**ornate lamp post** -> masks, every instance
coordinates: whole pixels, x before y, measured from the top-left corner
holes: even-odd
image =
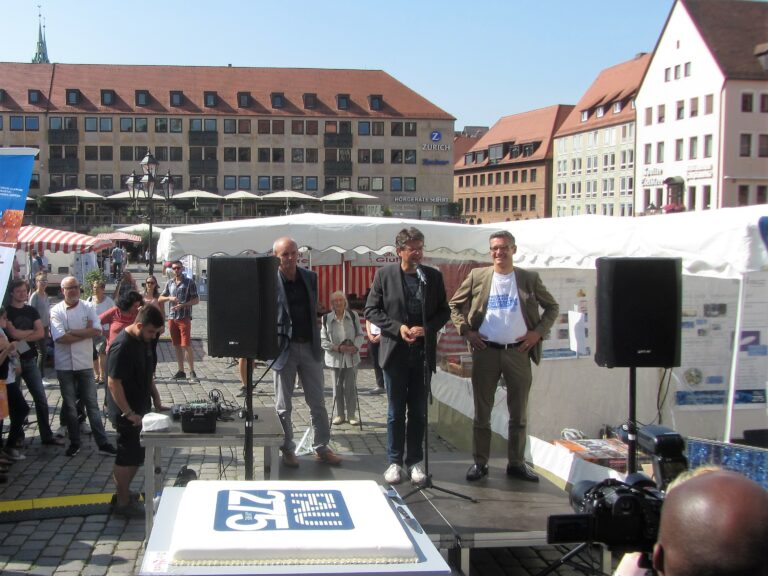
[[[155,255],[153,244],[154,196],[156,184],[160,183],[164,199],[169,199],[173,192],[173,183],[170,171],[158,181],[157,172],[159,164],[149,149],[146,154],[140,163],[143,175],[138,179],[135,170],[125,182],[129,187],[136,211],[138,211],[139,190],[143,190],[144,196],[148,202],[148,212],[147,216],[149,236],[149,255],[148,270],[149,276],[153,274]]]

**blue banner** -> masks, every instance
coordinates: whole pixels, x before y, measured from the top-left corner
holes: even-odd
[[[0,294],[4,294],[6,289],[8,280],[12,275],[19,229],[22,223],[34,161],[39,150],[27,148],[0,148]]]

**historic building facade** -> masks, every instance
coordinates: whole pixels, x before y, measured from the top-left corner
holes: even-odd
[[[454,198],[461,207],[463,221],[470,223],[487,223],[514,220],[547,217],[551,216],[552,210],[550,194],[552,175],[552,144],[554,135],[574,106],[555,105],[546,108],[503,117],[469,149],[454,167]]]
[[[768,38],[768,3],[738,0],[676,0],[659,39],[637,97],[637,190],[634,209],[639,213],[657,211],[698,210],[766,203],[768,194]]]
[[[367,208],[370,214],[390,213],[404,217],[437,218],[446,215],[452,194],[454,118],[383,71],[317,69],[0,63],[0,145],[39,147],[30,193],[31,197],[73,188],[85,188],[106,195],[125,189],[125,181],[149,149],[161,164],[161,171],[171,170],[176,192],[199,188],[222,195],[242,189],[258,194],[289,189],[317,196],[340,190],[355,190],[377,197]]]
[[[648,54],[640,54],[634,59],[603,70],[588,89],[555,135],[553,183],[552,187],[553,203],[552,215],[557,217],[584,214],[633,216],[635,172],[635,98],[650,58]]]

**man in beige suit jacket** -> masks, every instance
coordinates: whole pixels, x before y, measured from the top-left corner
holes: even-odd
[[[475,412],[473,428],[473,466],[467,471],[467,479],[471,481],[479,480],[488,474],[491,436],[490,418],[499,377],[503,375],[507,384],[507,404],[509,413],[507,475],[536,483],[539,478],[524,461],[527,433],[527,402],[532,379],[531,360],[538,364],[541,357],[541,340],[548,332],[558,316],[559,306],[543,284],[537,273],[513,267],[513,256],[516,251],[515,237],[505,230],[490,235],[490,249],[494,266],[472,270],[449,302],[452,320],[460,334],[465,337],[472,351],[473,360],[472,379]],[[545,311],[540,316],[539,307]]]

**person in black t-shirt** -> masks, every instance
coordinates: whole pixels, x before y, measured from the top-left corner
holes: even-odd
[[[152,342],[165,323],[161,313],[155,306],[145,306],[139,312],[133,324],[129,325],[111,342],[107,360],[108,384],[107,404],[110,419],[117,432],[117,452],[114,470],[114,478],[117,492],[114,512],[129,517],[141,517],[145,510],[130,496],[130,485],[144,459],[144,450],[139,443],[143,415],[151,411],[152,401],[159,407],[160,397],[153,380],[154,358]]]
[[[9,294],[9,304],[7,308],[9,340],[18,342],[16,347],[20,357],[22,371],[21,376],[34,400],[38,429],[43,445],[64,445],[64,440],[54,437],[50,424],[48,402],[42,379],[42,375],[37,364],[37,352],[36,343],[45,337],[45,331],[38,312],[35,308],[27,304],[29,289],[28,283],[22,279],[14,279],[9,282],[8,290]]]

